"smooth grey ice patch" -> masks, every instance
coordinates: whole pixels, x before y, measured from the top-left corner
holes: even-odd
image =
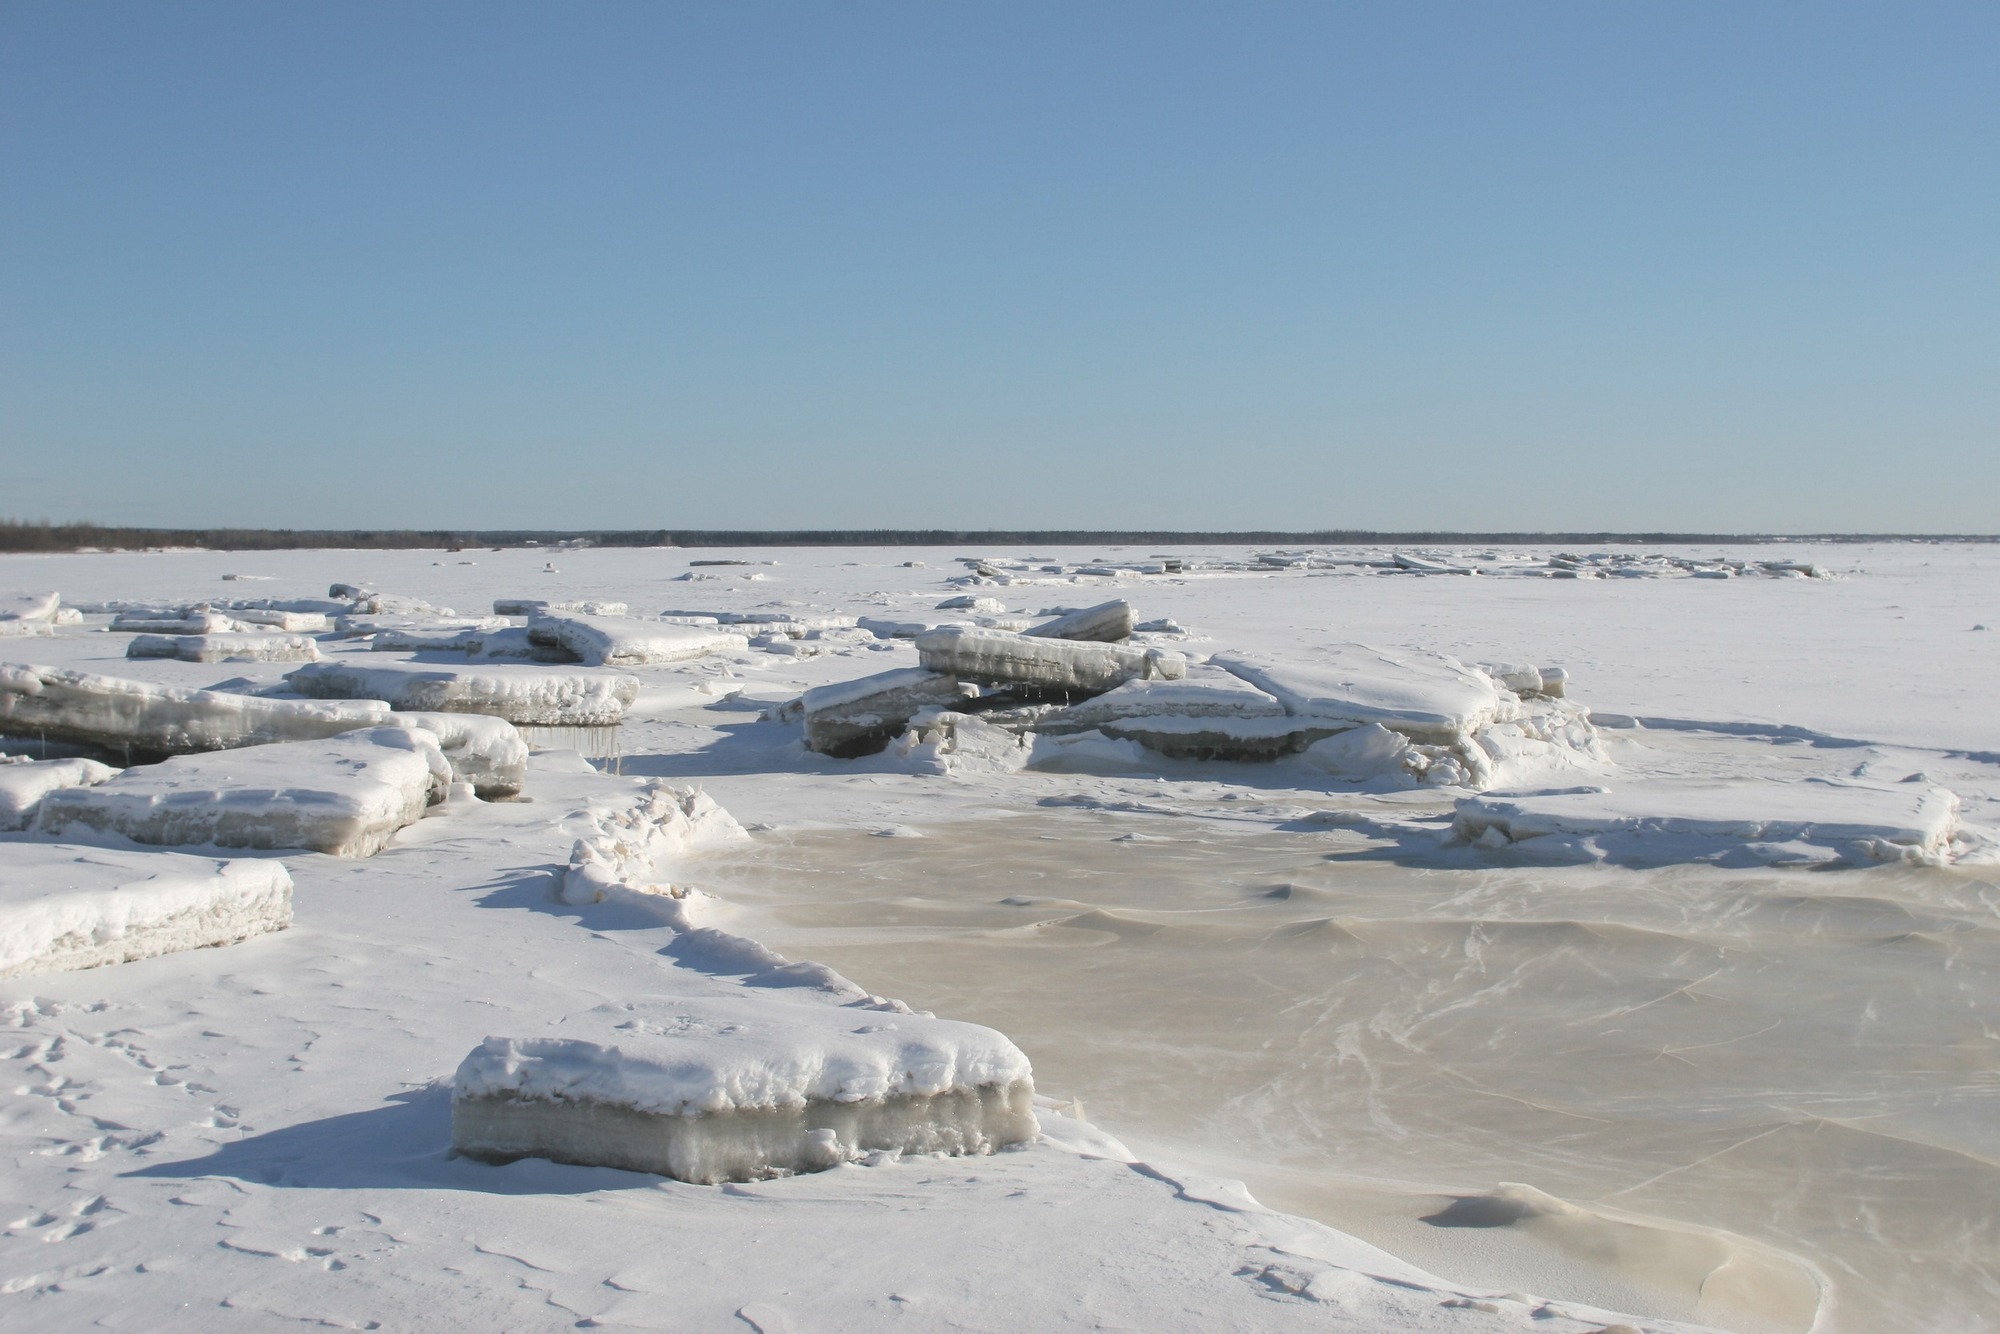
[[[421,730],[381,726],[325,740],[276,744],[171,758],[159,764],[134,767],[95,787],[58,789],[42,798],[34,829],[38,835],[51,838],[107,836],[150,845],[281,849],[299,848],[347,857],[373,856],[401,828],[421,818],[427,806],[447,793],[453,775],[432,734]]]
[[[275,699],[217,691],[185,689],[38,665],[0,664],[0,732],[37,736],[115,749],[131,748],[167,754],[183,754],[286,741],[317,739],[384,722],[389,705],[369,699],[338,702]]]
[[[590,668],[499,664],[459,667],[406,662],[360,663],[346,662],[317,663],[287,674],[286,680],[302,695],[314,698],[378,699],[397,710],[487,714],[518,724],[565,726],[607,726],[618,723],[639,692],[639,679],[622,673]]]
[[[561,1021],[544,1037],[489,1037],[457,1068],[453,1094],[453,1146],[461,1154],[496,1162],[531,1156],[655,1173],[703,1184],[822,1170],[873,1152],[976,1154],[1031,1140],[1037,1135],[1031,1065],[1014,1044],[992,1029],[918,1015],[836,1005],[764,991],[751,996],[657,998],[602,1006]]]
[[[97,967],[184,950],[224,945],[291,925],[292,881],[283,863],[269,859],[218,859],[157,852],[133,852],[61,844],[0,842],[0,977]]]

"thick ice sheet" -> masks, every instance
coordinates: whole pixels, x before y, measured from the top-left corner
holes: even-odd
[[[50,738],[113,749],[137,749],[173,755],[277,742],[322,738],[382,721],[389,706],[371,701],[337,703],[274,699],[225,692],[180,688],[32,664],[0,664],[0,733]]]
[[[206,663],[229,661],[312,662],[319,660],[317,641],[306,635],[230,634],[138,634],[127,643],[127,658],[173,657],[185,661]]]
[[[462,668],[410,662],[394,663],[340,661],[315,664],[287,674],[285,678],[299,694],[314,698],[382,700],[398,711],[485,713],[518,724],[583,727],[615,725],[640,691],[636,677],[598,669],[496,665]]]
[[[719,652],[747,650],[749,640],[741,633],[618,616],[588,615],[578,612],[539,611],[531,615],[527,628],[530,643],[556,648],[585,665],[621,667],[698,659]]]
[[[221,860],[167,853],[136,853],[70,845],[0,841],[0,977],[92,968],[186,950],[225,945],[291,925],[293,884],[284,864],[273,860]]]
[[[38,835],[51,838],[105,836],[153,845],[275,849],[302,848],[343,857],[367,857],[380,850],[399,829],[421,818],[431,801],[443,798],[452,774],[431,733],[384,726],[320,741],[285,743],[171,758],[158,764],[132,767],[100,786],[60,789],[43,798],[34,828]]]
[[[1186,661],[1182,654],[1163,650],[1029,637],[1002,631],[963,626],[944,626],[918,635],[915,642],[924,668],[983,681],[1009,682],[1060,690],[1104,690],[1138,678],[1172,679],[1185,675]]]
[[[949,705],[963,698],[964,690],[955,676],[919,668],[905,668],[816,687],[804,693],[801,704],[807,746],[818,752],[836,754],[850,753],[857,747],[876,746],[902,730],[911,718],[926,708]]]
[[[66,758],[40,761],[0,763],[0,831],[17,831],[27,828],[32,823],[41,801],[49,792],[66,787],[92,786],[108,781],[120,771],[116,768],[87,758]]]
[[[1493,720],[1502,702],[1492,678],[1444,654],[1352,644],[1334,644],[1318,650],[1283,655],[1221,652],[1210,661],[1278,699],[1291,715],[1356,724],[1376,723],[1426,739],[1449,740],[1469,733]]]

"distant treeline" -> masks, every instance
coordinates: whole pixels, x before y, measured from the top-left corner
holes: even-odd
[[[1164,530],[950,530],[866,529],[844,530],[350,530],[125,528],[83,522],[63,524],[0,520],[0,552],[72,552],[84,549],[194,547],[222,550],[357,549],[440,549],[482,547],[556,546],[566,542],[608,547],[734,548],[792,546],[967,546],[972,547],[1152,545],[1370,546],[1527,544],[1595,546],[1766,543],[1788,541],[2000,541],[1995,535],[1628,533],[1602,532],[1488,532],[1329,530],[1307,532],[1270,530],[1218,531]]]

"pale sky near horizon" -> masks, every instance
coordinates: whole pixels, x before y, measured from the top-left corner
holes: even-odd
[[[701,3],[133,3],[0,0],[0,517],[175,525],[614,528],[961,527],[2000,532],[2000,6],[1989,3]]]

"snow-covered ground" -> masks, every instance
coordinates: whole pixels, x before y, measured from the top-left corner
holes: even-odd
[[[2000,640],[2000,547],[1911,543],[1657,552],[850,549],[99,554],[0,558],[0,595],[38,614],[0,660],[254,700],[284,696],[289,662],[130,658],[114,610],[194,626],[326,615],[317,651],[337,672],[392,667],[495,679],[603,676],[573,644],[544,643],[542,666],[482,667],[463,650],[370,650],[371,627],[420,643],[534,603],[565,605],[605,643],[654,643],[678,615],[731,626],[702,657],[620,656],[622,725],[519,729],[537,747],[517,801],[477,802],[463,783],[369,859],[203,848],[204,858],[281,859],[293,887],[291,928],[220,947],[0,982],[10,1028],[0,1302],[10,1327],[757,1328],[1213,1328],[1492,1329],[1981,1330],[2000,1324],[1999,1025]],[[833,1170],[719,1187],[527,1158],[502,1167],[452,1155],[452,1075],[475,1047],[559,1040],[601,1006],[783,1016],[791,1005],[896,1008],[883,995],[1010,1039],[1034,1066],[1043,1138],[981,1157],[832,1153]],[[920,664],[920,630],[970,624],[992,674],[968,702],[943,689],[881,753],[842,760],[805,748],[801,693]],[[1121,597],[1136,609],[1134,686],[1094,703],[1008,692],[1009,632]],[[1297,746],[1255,763],[1161,740],[1251,726]],[[663,805],[661,782],[704,788],[714,804]],[[0,835],[0,874],[11,846],[51,847],[36,829]]]

